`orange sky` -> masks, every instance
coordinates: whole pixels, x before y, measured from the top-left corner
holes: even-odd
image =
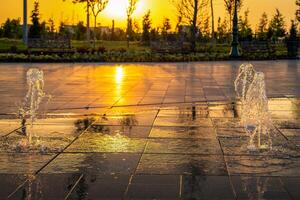
[[[75,23],[80,20],[85,21],[84,5],[79,4],[75,5],[70,2],[73,0],[67,0],[64,2],[61,0],[40,0],[40,10],[43,20],[46,19],[53,18],[57,23],[62,20],[70,24]],[[269,15],[269,19],[273,15],[275,8],[279,8],[285,17],[285,21],[289,24],[290,20],[294,18],[294,14],[296,9],[295,0],[244,0],[244,5],[243,10],[249,7],[250,13],[249,15],[251,23],[254,29],[261,15],[264,11]],[[165,17],[171,18],[174,27],[176,17],[176,13],[171,3],[171,0],[140,0],[138,10],[134,16],[141,21],[141,17],[149,8],[152,13],[153,24],[157,25],[161,24],[162,18]],[[113,18],[116,22],[116,26],[124,27],[125,23],[125,9],[127,0],[110,0],[108,7],[98,18],[98,22],[102,25],[110,25]],[[1,0],[0,15],[0,23],[3,23],[7,17],[14,18],[22,18],[22,6],[23,0]],[[223,0],[215,0],[215,17],[218,18],[219,16],[224,17],[224,5]],[[28,8],[31,12],[34,0],[28,0]]]

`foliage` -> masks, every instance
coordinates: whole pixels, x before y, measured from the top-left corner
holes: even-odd
[[[150,17],[150,10],[144,15],[143,20],[143,25],[142,40],[144,43],[149,44],[150,40],[150,36],[151,22],[152,24]]]
[[[54,20],[50,18],[48,21],[48,25],[49,24],[46,29],[48,33],[49,33],[53,34],[55,31],[55,27]]]
[[[32,38],[41,38],[43,32],[46,32],[43,30],[45,27],[45,23],[43,24],[40,23],[39,5],[39,4],[38,0],[37,2],[36,0],[34,3],[34,8],[32,12],[31,17],[32,25],[30,26],[29,33],[29,37]]]
[[[244,17],[240,17],[239,20],[239,40],[242,41],[249,40],[247,41],[252,40],[252,30],[248,20],[249,10],[246,10],[244,14]]]
[[[235,0],[224,0],[225,9],[229,17],[229,19],[230,29],[232,26],[232,19],[234,12]],[[238,11],[242,8],[243,4],[243,0],[237,0],[237,11]]]
[[[69,37],[70,37],[71,33],[70,31],[63,22],[61,22],[59,28],[59,34]]]
[[[204,8],[208,5],[208,1],[206,0],[182,0],[180,1],[174,1],[177,9],[178,14],[178,18],[180,22],[180,23],[189,25],[190,27],[190,37],[191,47],[192,51],[195,51],[196,45],[196,38],[198,31],[198,29],[199,19],[202,13]]]
[[[268,17],[266,13],[264,12],[261,17],[259,21],[258,29],[257,31],[257,35],[259,40],[265,40],[267,39],[268,25]]]
[[[97,17],[106,7],[109,1],[110,0],[90,0],[90,7],[94,16],[94,47],[95,49],[96,37],[96,33],[97,21]]]
[[[166,40],[168,36],[168,34],[171,29],[172,28],[171,23],[169,18],[164,18],[163,21],[161,31],[162,37]]]
[[[226,19],[227,18],[225,18],[222,23],[220,16],[218,19],[217,31],[216,35],[217,33],[217,40],[220,42],[226,42],[228,40],[230,33],[228,27],[228,23]]]
[[[297,31],[297,27],[294,21],[292,19],[291,25],[290,32],[289,30],[289,35],[287,39],[287,44],[288,56],[291,57],[296,57],[297,55],[298,49],[298,45],[299,39],[297,35],[298,35]]]
[[[280,37],[284,37],[286,33],[285,24],[284,18],[280,11],[277,8],[275,14],[271,20],[268,32],[269,32],[269,37],[270,37],[275,40],[276,40]]]
[[[86,30],[86,26],[85,28],[83,21],[79,21],[75,28],[75,37],[73,37],[77,40],[83,40],[85,35]]]
[[[13,38],[17,39],[18,38],[22,38],[22,31],[20,23],[20,19],[14,19],[10,20],[9,17],[5,22],[2,27],[2,32],[1,36],[4,37],[9,38]]]
[[[128,0],[129,3],[126,11],[127,17],[127,29],[126,27],[127,40],[132,40],[133,37],[133,33],[132,16],[136,9],[136,7],[138,0]]]

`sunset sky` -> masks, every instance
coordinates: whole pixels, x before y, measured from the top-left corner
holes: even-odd
[[[64,3],[63,0],[39,0],[41,16],[43,20],[47,20],[52,17],[58,25],[60,20],[70,24],[80,21],[85,21],[86,19],[84,9],[84,5],[76,4],[77,5],[71,4],[72,0],[67,0]],[[264,11],[268,14],[269,18],[274,14],[275,8],[277,8],[284,14],[286,23],[290,25],[290,20],[294,19],[296,7],[295,4],[295,0],[244,0],[243,10],[249,8],[250,12],[249,16],[251,25],[255,28],[261,15]],[[135,14],[135,18],[141,21],[141,17],[150,9],[152,13],[152,20],[154,25],[160,25],[164,17],[170,18],[174,27],[176,16],[175,8],[170,2],[172,0],[140,0],[137,10]],[[102,25],[111,25],[111,20],[114,19],[117,27],[124,27],[126,22],[126,6],[127,0],[110,0],[109,4],[105,11],[99,15],[98,22]],[[8,17],[13,18],[22,18],[22,10],[23,0],[1,0],[0,15],[0,23],[2,24]],[[215,0],[215,18],[224,17],[225,13],[223,0]],[[33,7],[34,0],[28,0],[28,6],[29,14]]]

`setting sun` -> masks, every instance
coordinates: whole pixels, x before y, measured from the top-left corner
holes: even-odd
[[[109,17],[116,19],[125,19],[126,17],[126,10],[128,6],[128,0],[110,0],[105,10],[104,9],[104,14]],[[143,14],[146,10],[146,8],[145,1],[143,0],[139,1],[138,0],[136,11],[134,12],[134,16],[138,16]]]

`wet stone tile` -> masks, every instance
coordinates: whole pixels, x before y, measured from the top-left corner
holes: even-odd
[[[219,138],[221,145],[223,151],[225,155],[275,155],[279,157],[285,157],[287,156],[296,157],[300,156],[300,152],[294,144],[287,140],[283,137],[279,135],[275,136],[274,134],[271,139],[272,143],[272,148],[270,148],[259,150],[249,150],[248,145],[249,147],[250,139],[249,137],[241,137],[239,138],[235,137],[225,138],[221,137]],[[268,137],[264,136],[261,136],[261,144],[264,145],[264,144],[269,145]],[[254,144],[257,145],[257,140],[258,139],[254,140]]]
[[[300,177],[300,162],[299,158],[285,157],[282,158],[274,156],[225,156],[226,164],[227,162],[228,171],[230,175],[243,175],[243,174],[259,176],[277,176],[296,177]]]
[[[282,111],[270,111],[271,117],[274,119],[295,119],[300,117],[300,113],[299,115],[300,110],[284,110]]]
[[[65,198],[80,176],[80,174],[40,174],[36,176],[32,176],[27,178],[27,182],[20,188],[14,193],[12,194],[11,198],[14,199],[21,199],[26,197],[30,199],[43,199],[48,200],[59,199],[63,199]]]
[[[235,115],[233,110],[209,110],[208,113],[208,117],[215,118],[233,118]]]
[[[145,153],[173,153],[192,154],[222,154],[219,143],[217,139],[152,139],[148,141],[145,151]]]
[[[31,145],[27,146],[22,146],[22,144],[27,144],[29,139],[25,136],[21,136],[11,135],[0,140],[0,152],[15,153],[43,153],[41,154],[48,153],[56,153],[60,152],[72,141],[73,137],[66,136],[48,137],[47,136],[43,137],[44,136],[38,137],[34,137],[33,136]]]
[[[180,176],[176,175],[135,175],[132,179],[127,195],[128,200],[129,199],[175,199],[179,198],[180,188]]]
[[[21,122],[19,120],[15,120],[1,119],[0,122],[0,137],[8,134],[14,131],[15,130],[19,129],[21,126]]]
[[[0,184],[1,188],[0,193],[0,199],[5,199],[20,185],[26,180],[26,176],[22,174],[4,174],[0,173]]]
[[[74,189],[69,198],[70,199],[122,199],[126,190],[129,180],[130,176],[128,175],[105,175],[94,173],[86,173],[80,180]]]
[[[234,194],[232,190],[228,176],[183,176],[182,185],[182,198],[185,199],[195,199],[220,200],[218,199],[230,200],[235,199]]]
[[[160,110],[158,114],[158,117],[170,117],[192,118],[194,115],[195,117],[196,118],[202,118],[207,116],[208,114],[207,106],[205,104],[201,105],[196,104],[194,105],[179,106],[173,107],[165,107]]]
[[[41,173],[82,173],[86,172],[90,173],[107,174],[131,174],[135,169],[141,156],[140,154],[113,153],[108,154],[98,153],[65,153],[61,154],[41,171]]]
[[[126,126],[103,126],[103,132],[106,134],[111,135],[118,134],[131,138],[147,138],[149,135],[151,128],[151,126],[134,126],[130,127]]]
[[[214,155],[200,155],[202,156],[196,155],[172,154],[143,154],[140,162],[138,166],[137,173],[140,174],[182,174],[205,175],[227,175],[227,171],[222,156]]]
[[[283,184],[285,188],[289,193],[292,197],[294,199],[300,199],[299,184],[300,186],[300,178],[290,177],[282,177],[281,179]]]
[[[228,138],[233,137],[239,138],[242,137],[246,137],[247,135],[245,130],[243,129],[245,128],[217,128],[216,133],[217,131],[217,136],[219,137],[223,137],[225,138],[230,137]]]
[[[212,123],[210,119],[206,118],[197,118],[193,119],[192,117],[187,118],[185,117],[181,118],[167,117],[158,117],[155,119],[154,126],[191,126],[208,127],[212,127]]]
[[[281,129],[300,129],[300,119],[276,119],[272,120],[274,121],[276,126]]]
[[[154,138],[194,138],[211,139],[216,138],[216,135],[213,128],[205,127],[191,127],[187,126],[189,127],[153,127],[150,133],[149,137]]]
[[[240,119],[236,118],[216,118],[212,119],[214,126],[216,126],[218,128],[243,128],[243,127],[240,122]]]
[[[284,136],[288,138],[289,140],[294,141],[300,141],[300,129],[280,129],[280,130]]]
[[[126,136],[118,134],[111,135],[98,133],[94,133],[86,132],[77,139],[71,146],[66,149],[66,152],[119,152],[142,153],[146,144],[146,140],[138,138],[130,138]]]
[[[1,153],[0,156],[0,174],[26,174],[33,173],[37,171],[42,167],[51,159],[54,157],[54,154],[45,154],[25,153]]]
[[[275,177],[264,177],[242,176],[231,176],[231,181],[238,199],[267,199],[274,200],[272,199],[283,200],[289,200],[291,199],[289,195],[285,189],[284,188],[279,178]]]

